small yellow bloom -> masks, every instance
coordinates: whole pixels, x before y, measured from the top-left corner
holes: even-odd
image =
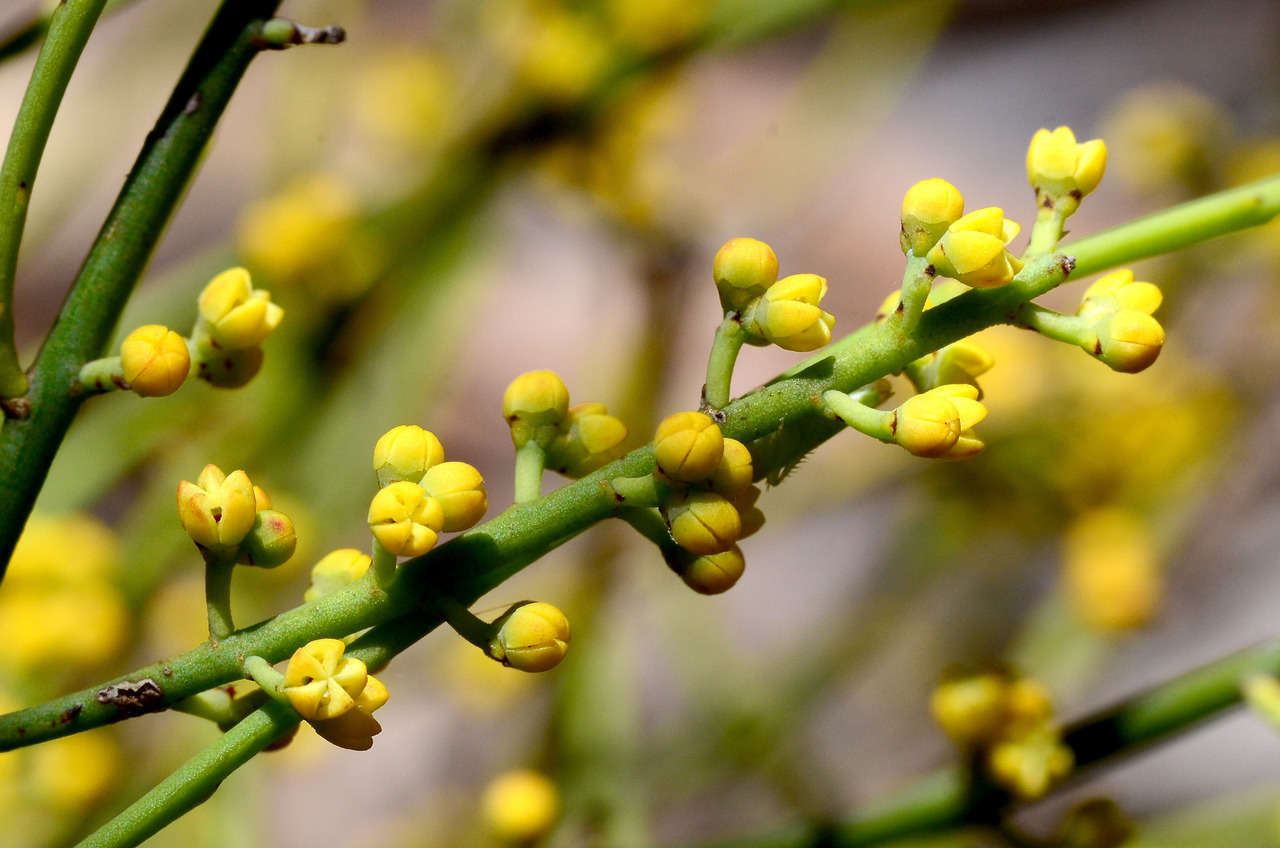
[[[969,747],[988,743],[998,735],[1005,721],[1008,684],[1003,676],[993,673],[984,673],[945,682],[936,687],[931,698],[930,707],[934,720],[957,745]]]
[[[1062,744],[1056,731],[1048,727],[1044,727],[1024,737],[1000,742],[990,749],[987,762],[992,778],[1003,787],[1024,800],[1033,800],[1044,796],[1054,784],[1069,774],[1074,763],[1074,756],[1071,750]]]
[[[654,450],[656,462],[661,472],[671,479],[682,482],[696,482],[710,478],[720,464],[724,451],[724,440],[718,425],[708,416],[700,412],[686,411],[669,416],[661,422],[656,431],[654,441]]]
[[[417,556],[425,553],[433,547],[444,526],[444,511],[439,501],[429,496],[418,484],[399,480],[382,488],[373,498],[368,513],[368,523],[375,538],[389,552],[397,556]]]
[[[1101,181],[1106,167],[1107,151],[1105,143],[1099,138],[1078,144],[1070,127],[1061,126],[1052,131],[1042,128],[1035,133],[1030,143],[1026,159],[1028,178],[1038,196],[1046,194],[1053,198],[1053,204],[1071,214],[1078,206],[1080,199],[1092,192]]]
[[[1149,530],[1135,515],[1119,509],[1103,509],[1083,515],[1071,528],[1065,538],[1063,576],[1068,597],[1074,609],[1088,624],[1105,631],[1125,631],[1146,625],[1157,612],[1163,595],[1163,583],[1154,541]]]
[[[472,527],[482,518],[487,509],[487,497],[483,478],[477,469],[467,463],[454,461],[433,465],[422,478],[421,485],[427,494],[439,502],[444,516],[443,531],[454,532]]]
[[[228,550],[237,547],[253,527],[257,511],[253,485],[244,470],[237,470],[226,476],[216,465],[209,464],[203,469],[195,484],[183,480],[179,485],[177,494],[179,517],[186,531],[198,545],[207,548]]]
[[[310,602],[333,593],[359,580],[368,570],[371,564],[371,557],[354,548],[345,548],[330,552],[314,565],[311,572],[311,584],[304,594],[303,598],[305,602]]]
[[[252,528],[242,541],[239,562],[245,564],[262,568],[274,568],[287,562],[293,554],[297,545],[297,538],[293,522],[287,515],[276,510],[265,509],[257,511]]]
[[[972,427],[985,418],[988,410],[977,400],[978,391],[975,386],[959,384],[941,386],[908,399],[893,414],[893,432],[895,441],[916,456],[961,458],[979,452],[983,446],[972,432]]]
[[[933,178],[916,183],[904,195],[901,212],[901,230],[900,241],[903,252],[919,257],[925,256],[953,223],[962,217],[964,209],[964,198],[956,187],[943,179]]]
[[[742,535],[741,517],[731,502],[720,495],[709,491],[694,491],[676,497],[666,508],[667,519],[673,539],[682,547],[696,555],[711,555],[729,550]]]
[[[252,289],[249,271],[238,266],[218,274],[205,288],[199,297],[198,304],[201,317],[208,324],[210,337],[220,347],[230,351],[256,347],[274,331],[283,318],[283,309],[270,301],[268,291]]]
[[[713,274],[723,307],[727,310],[742,310],[752,301],[760,297],[777,280],[778,268],[777,256],[769,245],[753,238],[739,237],[726,242],[718,251],[713,261]]]
[[[511,430],[513,442],[517,448],[533,440],[546,447],[556,435],[558,427],[567,416],[569,403],[569,392],[562,379],[551,370],[525,372],[510,383],[503,395],[503,414]]]
[[[1009,283],[1025,264],[1006,249],[1006,245],[1019,233],[1020,227],[1014,222],[1004,218],[1003,211],[997,207],[987,207],[967,214],[952,223],[947,231],[928,253],[927,258],[938,273],[970,286],[985,288],[996,287]]]
[[[563,660],[568,650],[570,638],[570,623],[558,608],[543,602],[524,602],[512,608],[503,616],[497,633],[490,642],[488,654],[506,665],[528,672],[541,672],[553,668]]]
[[[689,587],[700,594],[711,595],[722,593],[734,586],[745,571],[745,559],[740,548],[735,544],[729,549],[720,553],[701,556],[691,562],[680,576]]]
[[[554,825],[559,814],[559,796],[555,784],[546,776],[531,770],[516,770],[499,775],[484,790],[481,803],[483,817],[489,829],[502,841],[521,844],[529,843],[546,834]]]
[[[622,456],[628,431],[626,425],[618,418],[608,414],[605,405],[600,403],[584,403],[569,409],[557,435],[547,447],[546,463],[548,468],[575,479],[582,477]]]
[[[1147,368],[1157,360],[1165,341],[1165,333],[1158,321],[1146,313],[1131,309],[1120,309],[1101,318],[1092,327],[1093,335],[1081,347],[1116,371],[1126,373],[1137,373]]]
[[[381,732],[381,725],[371,714],[387,702],[389,693],[385,686],[370,674],[359,694],[354,698],[354,707],[333,718],[312,720],[312,725],[318,735],[335,745],[350,750],[367,750],[372,747],[372,737]]]
[[[722,458],[716,467],[710,479],[711,488],[731,500],[752,486],[754,474],[751,454],[745,445],[738,441],[730,438],[724,438]]]
[[[1151,315],[1162,303],[1162,293],[1158,287],[1148,282],[1135,281],[1133,272],[1129,269],[1120,269],[1100,277],[1084,293],[1076,314],[1087,319],[1097,319],[1123,309],[1136,311]]]
[[[444,461],[445,452],[442,444],[435,434],[416,425],[400,425],[389,430],[379,438],[374,448],[373,465],[380,487],[399,481],[419,482],[429,469]]]
[[[307,720],[325,720],[337,717],[355,708],[357,698],[363,691],[369,678],[364,662],[344,655],[346,645],[341,639],[314,640],[297,649],[289,661],[285,674],[282,691],[300,715]]]
[[[151,324],[137,328],[128,335],[122,344],[121,360],[124,380],[135,393],[145,397],[167,396],[177,390],[185,381],[190,370],[190,355],[186,340],[178,334],[161,325]]]
[[[788,350],[803,352],[815,350],[829,343],[835,322],[835,317],[818,307],[828,288],[827,279],[814,274],[795,274],[784,278],[770,286],[761,298],[749,307],[744,317],[744,327],[753,343],[771,343]]]

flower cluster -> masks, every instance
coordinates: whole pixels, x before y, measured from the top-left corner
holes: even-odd
[[[281,691],[296,711],[314,727],[319,735],[337,746],[353,750],[366,750],[372,746],[372,737],[381,732],[381,726],[371,715],[388,700],[388,692],[385,686],[370,674],[361,660],[345,656],[345,643],[337,639],[319,639],[307,643],[292,655],[285,672]]]
[[[740,316],[746,343],[761,346],[771,344],[793,351],[812,351],[829,343],[836,318],[818,306],[828,291],[827,279],[814,274],[796,274],[778,280],[778,259],[770,246],[756,239],[741,237],[726,242],[715,255],[712,273],[726,314],[734,313]]]
[[[1136,373],[1150,366],[1158,357],[1165,341],[1165,331],[1152,315],[1163,301],[1159,288],[1148,282],[1135,281],[1132,270],[1120,269],[1098,278],[1085,292],[1076,314],[1086,322],[1087,328],[1080,342],[1081,347],[1114,370],[1126,373]]]
[[[509,426],[514,446],[519,450],[532,442],[543,450],[545,467],[575,480],[622,456],[628,431],[621,419],[609,414],[604,403],[588,402],[569,408],[569,389],[555,372],[543,370],[521,374],[508,385],[503,397],[503,415]]]
[[[265,568],[273,568],[286,562],[293,555],[297,542],[293,521],[286,515],[274,509],[265,491],[254,485],[242,469],[227,475],[217,465],[209,464],[202,470],[195,483],[181,481],[177,491],[179,519],[188,534],[207,557]]]
[[[958,746],[981,756],[991,778],[1011,793],[1028,800],[1039,798],[1070,772],[1075,758],[1071,750],[1062,743],[1060,729],[1055,722],[1052,700],[1043,686],[1030,678],[1014,678],[999,672],[988,672],[945,681],[935,689],[931,701],[931,712],[937,723]]]
[[[444,447],[434,434],[416,425],[400,425],[386,432],[375,445],[373,467],[381,488],[370,504],[367,520],[375,539],[388,552],[396,556],[418,556],[434,547],[440,533],[467,529],[479,521],[487,510],[487,495],[482,476],[474,467],[464,462],[444,461]]]

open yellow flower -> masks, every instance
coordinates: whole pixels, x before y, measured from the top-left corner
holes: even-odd
[[[1006,285],[1022,268],[1024,263],[1006,249],[1006,245],[1020,232],[1019,224],[1005,218],[1002,210],[997,207],[987,207],[967,214],[953,222],[946,232],[927,254],[927,258],[938,273],[970,286],[986,288]]]
[[[202,471],[195,484],[183,480],[179,485],[177,495],[179,516],[184,528],[195,542],[205,548],[230,550],[237,547],[253,527],[257,512],[255,495],[252,482],[243,470],[237,470],[226,476],[218,466],[209,464]]]
[[[344,655],[345,643],[339,639],[319,639],[308,643],[295,651],[289,662],[285,673],[282,691],[297,712],[304,718],[310,720],[324,720],[336,718],[355,708],[357,697],[364,691],[368,678],[367,669],[362,661]]]
[[[199,311],[202,319],[207,322],[210,336],[219,347],[229,350],[240,350],[257,346],[279,325],[283,317],[283,309],[270,301],[268,291],[253,289],[249,272],[245,268],[237,267],[218,274],[204,289],[198,299]]]
[[[429,496],[418,484],[400,480],[384,487],[373,497],[368,514],[368,523],[375,538],[389,552],[397,556],[417,556],[425,553],[433,547],[445,524],[445,515],[439,501]]]

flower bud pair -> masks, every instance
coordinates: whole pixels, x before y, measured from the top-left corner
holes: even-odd
[[[204,468],[194,484],[187,481],[181,481],[177,493],[179,516],[185,530],[198,545],[223,557],[234,557],[238,563],[272,569],[286,562],[296,549],[297,539],[293,522],[286,514],[270,508],[270,500],[262,489],[253,485],[244,470],[237,470],[226,476],[218,466],[210,464]]]
[[[1003,211],[997,207],[987,207],[970,213],[954,221],[927,254],[927,259],[939,275],[950,277],[966,285],[982,288],[998,287],[1009,283],[1025,264],[1006,249],[1006,245],[1020,232],[1019,224],[1004,218]]]

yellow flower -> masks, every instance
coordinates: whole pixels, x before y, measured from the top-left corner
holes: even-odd
[[[745,559],[740,548],[736,544],[727,550],[719,553],[701,556],[692,561],[680,575],[683,581],[696,592],[707,595],[719,594],[728,590],[739,580],[745,570]]]
[[[481,802],[483,817],[489,829],[501,840],[521,844],[529,843],[544,835],[552,828],[559,814],[559,797],[555,784],[545,776],[532,770],[516,770],[499,775],[484,790]]]
[[[1005,698],[1005,726],[1002,734],[1007,738],[1018,738],[1026,735],[1036,728],[1044,725],[1052,719],[1054,711],[1052,697],[1044,685],[1032,678],[1020,678],[1009,684]]]
[[[415,425],[400,425],[389,430],[379,438],[374,448],[373,465],[380,487],[399,481],[419,482],[429,469],[444,461],[445,452],[442,443],[432,432]]]
[[[443,513],[443,530],[448,533],[470,528],[482,518],[487,509],[487,496],[482,476],[477,469],[467,463],[454,461],[433,465],[422,478],[421,485],[427,494],[439,502]]]
[[[1137,311],[1151,316],[1162,303],[1162,293],[1158,287],[1148,282],[1135,281],[1133,272],[1129,269],[1120,269],[1100,277],[1084,293],[1076,314],[1087,319],[1098,319],[1122,309]]]
[[[898,443],[916,456],[961,458],[982,451],[983,444],[972,432],[972,428],[987,416],[986,408],[976,399],[978,394],[976,387],[969,385],[953,384],[941,386],[908,399],[893,414],[893,436]]]
[[[1116,371],[1126,373],[1137,373],[1147,368],[1157,360],[1165,341],[1165,333],[1161,325],[1151,315],[1132,309],[1120,309],[1103,317],[1093,324],[1091,336],[1081,347]]]
[[[510,609],[500,620],[498,632],[490,642],[488,654],[506,665],[528,672],[540,672],[548,670],[559,664],[567,654],[570,638],[570,622],[558,608],[543,602],[524,602]]]
[[[956,744],[966,747],[986,744],[997,736],[1004,725],[1008,684],[1003,676],[993,673],[984,673],[942,683],[936,687],[931,698],[930,709],[935,721]]]
[[[744,327],[753,343],[771,343],[788,350],[803,352],[812,351],[829,343],[835,322],[834,316],[822,310],[818,305],[826,294],[828,286],[825,278],[814,274],[795,274],[781,279],[769,287],[761,298],[749,307],[744,317]]]
[[[152,324],[140,327],[131,332],[122,343],[121,360],[124,379],[130,389],[141,396],[148,397],[167,396],[177,390],[185,381],[190,370],[190,355],[186,340],[178,334],[161,325]]]
[[[1123,631],[1140,627],[1149,622],[1158,610],[1163,593],[1163,584],[1154,542],[1150,532],[1136,516],[1120,509],[1103,509],[1084,515],[1072,526],[1065,539],[1063,576],[1068,597],[1074,609],[1088,624],[1105,631]]]
[[[372,747],[372,737],[380,733],[382,728],[378,721],[371,714],[387,702],[389,695],[387,688],[373,676],[368,676],[362,689],[356,697],[352,708],[334,718],[312,720],[312,726],[320,736],[336,746],[351,750],[367,750]]]
[[[967,214],[952,223],[946,232],[927,254],[927,258],[938,273],[970,286],[985,288],[1002,286],[1010,282],[1025,264],[1006,249],[1006,245],[1018,234],[1020,228],[1015,222],[1005,219],[1002,210],[997,207],[987,207]]]
[[[355,708],[357,698],[363,691],[369,678],[364,662],[344,655],[345,644],[341,639],[329,639],[314,640],[297,649],[289,661],[284,677],[282,691],[297,712],[307,720],[325,720],[335,718]]]
[[[179,485],[177,494],[179,517],[185,530],[198,545],[207,548],[228,550],[236,548],[253,527],[256,516],[256,501],[252,483],[244,470],[237,470],[226,476],[216,465],[209,464],[202,471],[195,484],[183,480]]]
[[[568,416],[569,392],[562,379],[552,371],[543,370],[524,373],[510,383],[504,393],[503,402],[503,414],[510,428],[514,445],[518,448],[533,440],[546,447],[556,435],[558,426]]]
[[[964,198],[955,186],[943,179],[933,178],[916,183],[904,195],[901,212],[901,230],[900,241],[903,252],[919,257],[925,256],[953,223],[962,217],[964,209]]]
[[[666,506],[666,514],[672,537],[681,547],[697,555],[711,555],[729,550],[742,535],[741,517],[732,503],[720,495],[709,491],[694,491],[676,497]]]
[[[287,515],[276,510],[264,509],[257,511],[252,528],[242,541],[239,562],[262,568],[274,568],[287,562],[293,554],[297,545],[297,538],[293,522]]]
[[[1024,800],[1033,800],[1044,796],[1054,784],[1069,774],[1074,762],[1072,750],[1062,744],[1056,731],[1048,727],[1043,727],[1025,737],[999,742],[989,750],[987,762],[992,778],[1003,787]]]
[[[420,485],[400,480],[384,487],[373,497],[368,514],[368,523],[375,538],[389,552],[397,556],[417,556],[425,553],[433,547],[444,525],[444,513],[439,501],[427,495]]]
[[[208,324],[209,334],[218,347],[228,350],[238,350],[256,347],[270,335],[283,319],[283,309],[270,301],[268,291],[252,289],[249,272],[239,266],[218,274],[203,290],[198,301],[200,316]]]
[[[345,548],[330,552],[314,565],[311,572],[311,584],[304,594],[303,598],[305,602],[310,602],[338,591],[363,577],[371,565],[371,558],[357,549]]]
[[[738,441],[730,438],[724,438],[722,456],[710,479],[711,488],[731,500],[752,486],[754,474],[751,454],[745,445]]]
[[[1042,128],[1035,133],[1030,143],[1026,159],[1028,178],[1037,195],[1046,194],[1053,199],[1053,205],[1063,209],[1069,215],[1075,211],[1081,198],[1091,193],[1101,181],[1106,166],[1107,152],[1105,143],[1099,138],[1078,144],[1072,130],[1066,126],[1061,126],[1052,131]]]
[[[575,480],[620,457],[624,452],[623,444],[628,434],[627,426],[618,418],[608,414],[605,405],[600,403],[584,403],[569,409],[557,435],[547,447],[546,466]]]
[[[722,459],[724,450],[724,440],[718,425],[708,416],[700,412],[686,411],[669,416],[660,423],[654,436],[654,450],[656,462],[661,472],[671,479],[682,482],[695,482],[708,479],[714,474]]]
[[[726,242],[716,253],[713,264],[713,275],[724,310],[742,310],[752,301],[760,297],[777,280],[778,268],[777,256],[769,245],[753,238],[739,237]]]

